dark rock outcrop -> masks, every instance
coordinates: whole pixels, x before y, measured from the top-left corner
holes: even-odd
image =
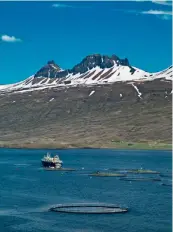
[[[48,61],[48,63],[39,70],[35,75],[35,77],[47,77],[54,78],[56,77],[56,73],[61,70],[60,69],[60,68],[57,64],[56,65],[54,61]]]
[[[93,55],[86,56],[79,64],[75,65],[72,69],[61,71],[60,67],[57,65],[56,65],[54,61],[50,61],[35,74],[35,77],[43,77],[56,78],[60,78],[64,77],[68,75],[68,73],[72,73],[74,74],[81,73],[81,74],[86,72],[91,69],[97,67],[97,66],[103,69],[106,68],[110,68],[114,66],[116,63],[117,67],[118,65],[129,66],[129,62],[127,58],[123,59],[121,59],[115,55],[112,55],[111,57],[104,55],[97,54],[93,54]]]

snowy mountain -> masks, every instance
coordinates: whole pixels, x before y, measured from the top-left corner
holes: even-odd
[[[0,146],[17,147],[47,148],[76,147],[99,147],[116,148],[120,145],[122,140],[130,147],[132,143],[140,142],[153,146],[152,144],[170,144],[172,140],[172,66],[160,72],[154,73],[149,73],[132,66],[127,59],[121,59],[114,55],[110,57],[96,54],[85,57],[79,64],[77,64],[72,69],[62,70],[54,61],[50,61],[32,76],[25,80],[15,84],[0,86]]]
[[[61,87],[70,86],[74,87],[80,85],[84,86],[88,86],[110,84],[117,82],[127,82],[132,83],[139,82],[152,81],[156,79],[161,79],[167,81],[172,80],[172,73],[173,69],[172,66],[160,72],[154,73],[149,73],[137,68],[130,65],[127,58],[121,59],[113,54],[111,57],[98,54],[93,54],[95,55],[90,55],[84,58],[80,63],[76,65],[71,69],[64,70],[59,67],[54,61],[50,61],[44,66],[36,73],[30,77],[23,81],[14,84],[6,85],[0,85],[0,94],[8,92],[25,92],[44,89],[47,88]]]

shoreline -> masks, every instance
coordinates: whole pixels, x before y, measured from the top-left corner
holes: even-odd
[[[9,149],[28,149],[32,150],[37,149],[57,150],[76,149],[101,149],[106,149],[125,150],[123,149],[132,150],[166,150],[171,151],[172,149],[172,144],[168,143],[163,143],[155,142],[151,143],[131,142],[113,142],[115,143],[103,144],[99,144],[87,145],[83,146],[83,144],[54,144],[48,143],[43,144],[33,143],[15,144],[6,144],[0,143],[0,149],[6,148]]]

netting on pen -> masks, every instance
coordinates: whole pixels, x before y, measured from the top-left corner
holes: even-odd
[[[102,214],[119,213],[124,213],[128,211],[128,209],[126,208],[122,208],[118,206],[114,205],[104,204],[92,204],[80,203],[82,204],[76,203],[78,204],[70,204],[66,205],[64,204],[58,205],[54,207],[51,208],[50,211],[65,213],[70,213],[87,214]]]

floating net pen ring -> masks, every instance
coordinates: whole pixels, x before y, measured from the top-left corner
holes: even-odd
[[[119,206],[115,205],[103,204],[93,204],[81,203],[77,203],[73,204],[63,204],[57,205],[54,207],[50,208],[50,211],[62,213],[70,213],[87,214],[103,214],[120,213],[126,213],[128,210],[128,208],[123,208]]]

